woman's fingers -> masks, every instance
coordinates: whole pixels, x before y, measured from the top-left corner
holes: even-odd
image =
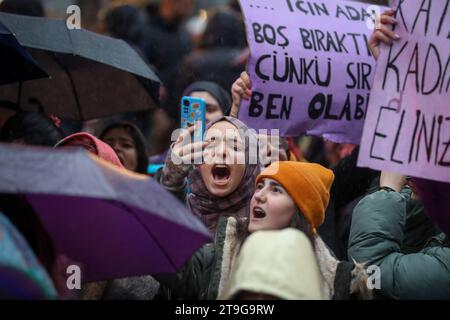
[[[252,91],[242,79],[239,79],[236,84],[238,85],[241,90],[240,91],[242,96],[244,96],[244,98],[249,98],[251,96],[252,92]]]
[[[240,96],[245,92],[246,88],[246,86],[242,79],[237,79],[239,80],[236,80],[232,87],[233,94],[234,93],[239,94]]]
[[[248,100],[251,96],[252,92],[248,87],[244,81],[243,79],[238,79],[233,85],[232,92],[233,90],[233,94],[239,95],[239,98],[242,98]],[[237,96],[236,99],[237,101]]]
[[[202,155],[204,149],[209,143],[210,142],[202,141],[198,141],[200,142],[195,142],[187,145],[177,150],[177,155],[183,159],[183,163],[188,163],[194,159],[198,159],[200,155]]]
[[[377,30],[375,34],[375,38],[379,41],[380,41],[386,44],[391,44],[393,39],[393,38],[388,35],[380,30]]]
[[[397,34],[388,27],[385,25],[381,25],[377,28],[376,33],[380,34],[381,33],[387,37],[394,40],[398,40],[400,38],[398,34]]]
[[[240,78],[236,80],[236,84],[241,88],[245,90],[246,88],[247,90],[247,86],[243,79]]]
[[[386,15],[393,16],[395,12],[393,9],[388,9],[382,13],[382,15]]]
[[[240,80],[241,78],[244,82],[246,86],[246,87],[251,88],[252,86],[250,77],[246,71],[245,71],[241,73]]]
[[[188,127],[187,129],[183,129],[182,128],[181,133],[176,142],[176,145],[178,145],[185,141],[189,138],[190,140],[190,137],[193,133],[195,130],[197,126],[196,125],[194,126]]]
[[[381,15],[379,21],[382,24],[388,24],[393,25],[397,23],[398,21],[394,18],[391,16],[385,15]]]
[[[369,46],[376,61],[380,54],[379,42],[382,42],[386,44],[391,44],[393,40],[397,40],[401,37],[393,31],[390,26],[396,24],[397,20],[393,17],[395,12],[391,9],[390,9],[386,11],[381,15],[377,19],[376,28],[372,34],[369,40]]]

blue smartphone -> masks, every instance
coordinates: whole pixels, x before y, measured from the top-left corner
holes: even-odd
[[[181,102],[181,128],[186,129],[192,126],[201,121],[201,128],[194,131],[193,142],[203,141],[206,125],[206,120],[205,116],[206,110],[206,104],[205,100],[199,98],[195,98],[187,96],[183,96]]]

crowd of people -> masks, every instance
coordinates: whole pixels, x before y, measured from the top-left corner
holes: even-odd
[[[127,41],[151,66],[161,79],[161,110],[151,111],[151,117],[128,115],[95,122],[94,127],[87,124],[69,125],[65,120],[35,112],[21,110],[12,102],[0,101],[0,143],[48,147],[50,153],[59,148],[82,148],[119,168],[150,176],[183,203],[210,230],[213,241],[199,248],[178,273],[145,275],[83,284],[81,290],[67,290],[61,258],[54,256],[50,239],[37,219],[29,216],[14,218],[15,211],[21,210],[0,197],[0,298],[81,299],[248,299],[311,299],[318,300],[341,299],[450,299],[450,242],[427,215],[414,189],[414,181],[404,175],[357,167],[359,145],[334,143],[318,137],[281,138],[268,144],[269,154],[277,154],[266,162],[251,162],[251,142],[260,139],[238,118],[242,100],[249,100],[252,94],[252,83],[245,69],[249,54],[242,14],[236,0],[208,14],[208,23],[200,39],[194,39],[186,29],[186,19],[192,15],[194,2],[190,0],[162,0],[146,7],[115,5],[103,11],[99,21],[105,34]],[[204,141],[186,143],[195,127],[183,132],[174,143],[171,139],[172,131],[180,126],[180,100],[182,96],[201,98],[206,102],[206,131]],[[374,58],[378,59],[380,42],[389,43],[398,39],[389,27],[395,20],[391,9],[381,16],[382,26],[374,31],[369,44]],[[4,0],[0,5],[0,11],[44,17],[45,12],[38,0]],[[1,266],[11,266],[29,276],[35,284],[34,292],[24,292],[18,285],[11,285]],[[148,174],[151,164],[162,165],[158,171]],[[200,165],[192,165],[206,158],[213,159]],[[246,160],[242,164],[233,160],[240,157]]]

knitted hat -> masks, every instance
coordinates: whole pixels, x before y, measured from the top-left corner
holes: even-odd
[[[313,232],[323,223],[325,215],[325,211],[328,205],[330,194],[330,189],[334,179],[334,175],[332,171],[320,165],[311,163],[287,161],[283,161],[273,163],[260,174],[256,179],[256,183],[265,178],[273,179],[282,185],[286,190],[310,225]]]

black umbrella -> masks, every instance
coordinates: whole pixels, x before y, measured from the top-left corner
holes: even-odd
[[[0,23],[0,85],[42,78],[49,77],[47,73],[41,69],[28,52],[19,43],[14,36],[4,25]]]
[[[0,21],[12,31],[21,45],[27,48],[31,54],[50,75],[51,79],[35,81],[0,87],[0,100],[16,101],[23,110],[34,110],[39,109],[47,114],[80,120],[87,120],[124,112],[137,111],[154,108],[158,101],[160,80],[138,54],[124,41],[103,36],[84,30],[69,30],[64,20],[60,20],[31,17],[0,13]]]

